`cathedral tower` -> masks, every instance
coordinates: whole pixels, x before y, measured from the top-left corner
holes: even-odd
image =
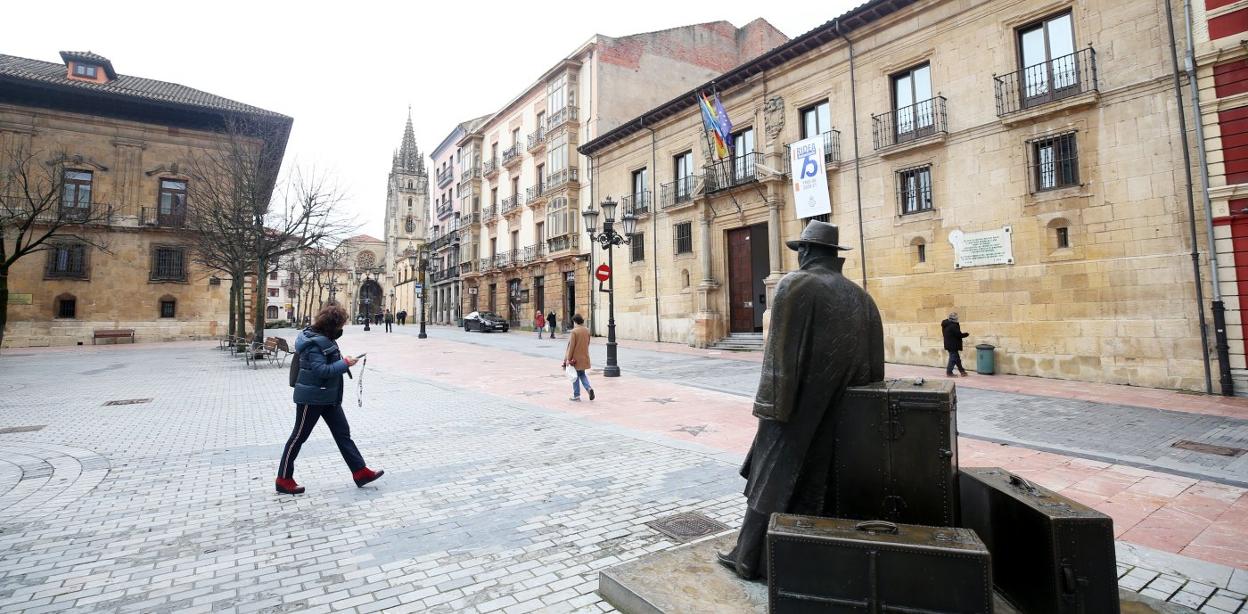
[[[396,269],[403,264],[404,252],[410,244],[418,249],[423,246],[426,238],[429,197],[429,180],[423,156],[417,145],[409,106],[409,114],[400,147],[394,154],[388,181],[385,227],[385,238],[388,262],[392,267],[389,272],[393,275]],[[392,283],[399,281],[393,278]]]

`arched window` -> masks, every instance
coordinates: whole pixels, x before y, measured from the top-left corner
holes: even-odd
[[[1070,223],[1066,218],[1055,218],[1047,223],[1050,246],[1052,250],[1067,249],[1072,248]]]
[[[159,318],[176,318],[176,298],[170,295],[164,295],[159,300]]]
[[[356,259],[356,268],[358,269],[373,268],[376,263],[376,256],[370,251],[365,250],[358,253]]]
[[[407,205],[409,209],[413,206],[413,200],[412,198],[408,198],[407,201]]]
[[[690,275],[687,269],[681,271],[682,288],[690,288]]]
[[[926,242],[924,238],[920,237],[914,237],[911,241],[912,264],[925,264],[927,259],[926,246]]]
[[[405,223],[405,229],[408,234],[413,233],[415,229],[415,224],[414,220],[412,216],[407,216]]]
[[[643,290],[643,284],[641,276],[637,276],[634,281],[635,283],[635,294],[641,294]]]
[[[76,298],[73,294],[65,293],[56,297],[54,301],[55,317],[58,319],[76,319]]]
[[[266,310],[266,319],[271,320],[275,320],[279,318],[279,308],[275,305],[269,305]]]
[[[411,180],[408,180],[407,184],[407,188],[409,189],[413,188],[413,184]],[[411,202],[409,198],[409,207],[411,204]]]

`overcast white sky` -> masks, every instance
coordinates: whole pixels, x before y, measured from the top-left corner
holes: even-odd
[[[5,28],[0,53],[59,62],[59,50],[90,50],[109,58],[119,73],[171,81],[294,117],[294,127],[285,162],[332,171],[348,196],[347,204],[366,232],[381,237],[386,177],[411,103],[417,141],[426,154],[462,120],[492,112],[595,33],[616,36],[722,19],[739,26],[761,16],[792,38],[852,8],[859,0],[812,3],[784,2],[634,0],[627,2],[514,2],[453,0],[436,2],[280,2],[224,0],[192,2],[83,2],[71,0],[54,3],[7,3],[3,21],[26,26]]]

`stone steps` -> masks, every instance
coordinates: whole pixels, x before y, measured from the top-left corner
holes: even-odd
[[[711,346],[712,349],[724,351],[762,351],[764,347],[764,341],[762,333],[731,333],[729,336],[719,341]]]

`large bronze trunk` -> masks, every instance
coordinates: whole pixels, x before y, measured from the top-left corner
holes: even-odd
[[[842,613],[869,614],[904,612],[931,614],[992,612],[992,575],[988,551],[972,531],[958,528],[914,526],[878,521],[861,521],[776,514],[772,516],[767,537],[769,608],[772,614]]]
[[[958,514],[956,396],[952,382],[897,379],[849,388],[834,414],[836,439],[833,483],[834,495],[834,516],[857,519],[880,519],[911,524],[938,526],[956,526]]]
[[[963,468],[960,480],[962,526],[972,529],[979,535],[991,553],[997,590],[1024,614],[1117,614],[1119,606],[1112,519],[1078,502],[1028,482],[999,468]]]

